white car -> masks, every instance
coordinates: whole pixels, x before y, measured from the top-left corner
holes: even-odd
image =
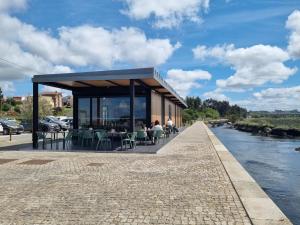
[[[3,133],[3,127],[0,123],[0,133]]]
[[[56,116],[57,119],[61,121],[63,121],[64,120],[69,118],[66,116]]]

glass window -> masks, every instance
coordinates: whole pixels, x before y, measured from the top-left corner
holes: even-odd
[[[136,129],[140,129],[146,125],[146,97],[136,97],[135,100],[135,123]]]
[[[78,101],[78,122],[79,128],[88,127],[90,126],[90,98],[79,98]]]
[[[130,112],[130,106],[129,101],[130,103],[129,97],[103,97],[101,98],[100,99],[100,124],[103,126],[117,128],[121,127],[125,128],[129,128]]]
[[[79,98],[78,105],[79,127],[90,127],[90,115],[92,118],[92,125],[94,128],[101,127],[107,129],[113,128],[122,130],[125,129],[129,129],[130,123],[130,98],[126,96],[124,97],[108,97],[92,98],[92,110],[90,113],[90,98]],[[146,122],[146,97],[135,97],[135,118],[136,128],[141,128]]]

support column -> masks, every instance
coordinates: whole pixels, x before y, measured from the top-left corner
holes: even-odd
[[[151,98],[151,89],[147,89],[146,92],[146,127],[150,127],[151,125],[151,119],[152,115],[151,102],[152,101]]]
[[[77,95],[74,95],[74,92],[73,95],[73,129],[78,129],[78,99]]]
[[[161,124],[164,125],[165,125],[165,97],[162,93],[161,98]]]
[[[32,129],[32,141],[33,149],[37,149],[38,147],[38,137],[37,132],[38,132],[39,114],[39,88],[38,83],[33,82],[33,106]]]
[[[132,79],[130,79],[130,132],[134,132],[135,128],[135,89],[134,80]]]
[[[174,102],[175,108],[175,116],[174,123],[177,127],[177,107],[175,103]]]

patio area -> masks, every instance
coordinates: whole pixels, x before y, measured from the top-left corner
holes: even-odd
[[[97,145],[99,140],[95,134],[96,131],[92,131],[94,138],[89,141],[84,141],[79,137],[75,137],[69,140],[68,137],[69,132],[49,133],[44,133],[45,140],[41,139],[39,141],[38,148],[34,149],[31,144],[23,144],[5,147],[1,147],[0,150],[30,151],[55,152],[87,152],[110,153],[139,153],[154,154],[161,148],[168,143],[174,138],[181,132],[186,128],[183,127],[179,129],[179,133],[171,133],[163,136],[158,140],[147,138],[145,142],[143,139],[135,138],[135,145],[132,149],[128,144],[122,148],[122,140],[128,136],[122,132],[123,137],[117,132],[113,135],[109,135],[108,138],[111,142],[111,146],[99,146],[97,150]]]

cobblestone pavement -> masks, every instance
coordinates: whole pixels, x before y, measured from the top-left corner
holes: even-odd
[[[131,154],[38,152],[0,152],[0,159],[18,159],[10,162],[0,161],[0,224],[51,224],[55,225],[64,224],[123,224],[131,225],[140,224],[251,224],[241,203],[201,123],[196,123],[166,145],[155,155],[151,154]],[[33,164],[22,163],[32,159],[39,160],[55,160],[41,165],[42,161],[33,161]]]

